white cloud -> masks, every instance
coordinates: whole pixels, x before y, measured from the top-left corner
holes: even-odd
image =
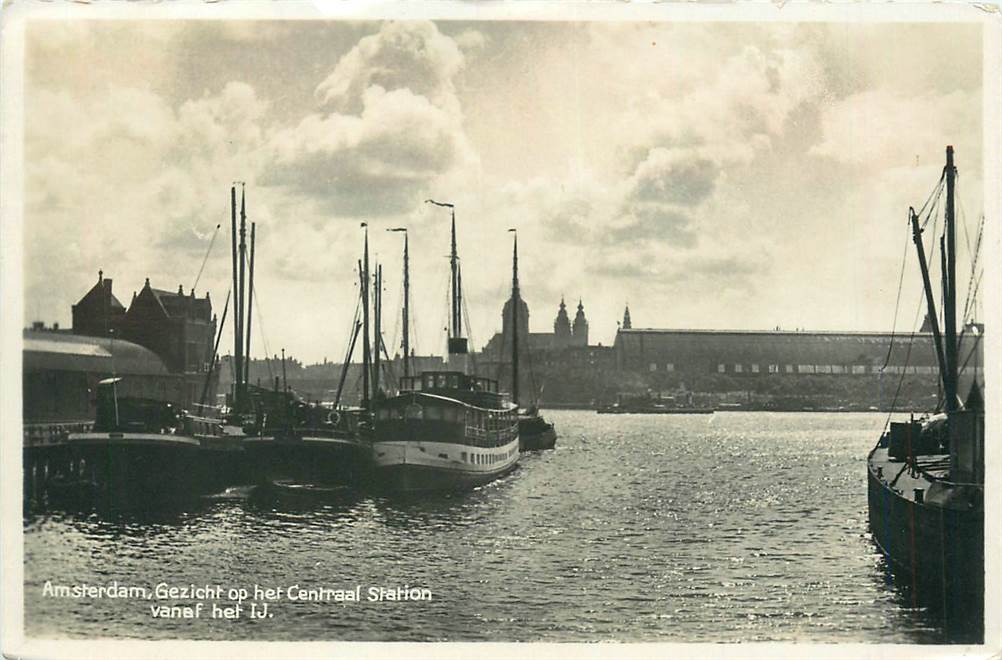
[[[955,144],[970,162],[979,162],[980,156],[981,97],[977,92],[954,91],[946,94],[909,95],[884,88],[877,88],[857,93],[837,101],[826,107],[821,119],[823,139],[811,149],[811,153],[855,165],[864,165],[872,169],[907,166],[915,163],[916,159],[935,154],[937,159],[947,144]]]
[[[270,143],[275,163],[267,171],[266,180],[321,200],[329,211],[343,215],[390,214],[403,212],[414,205],[433,180],[461,167],[476,167],[476,161],[465,135],[460,107],[452,80],[464,62],[457,44],[429,22],[403,23],[393,22],[382,25],[377,34],[366,36],[338,62],[333,72],[316,88],[316,96],[330,112],[310,114],[293,127],[277,131]]]

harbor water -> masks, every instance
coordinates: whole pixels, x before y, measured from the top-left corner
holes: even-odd
[[[912,604],[906,590],[894,583],[867,532],[866,457],[887,417],[877,414],[724,412],[711,415],[603,415],[582,411],[547,411],[560,435],[555,451],[523,455],[519,468],[500,480],[466,494],[398,499],[359,494],[336,502],[260,502],[239,488],[183,510],[138,514],[35,513],[25,519],[25,621],[29,636],[183,639],[482,641],[624,641],[720,642],[791,641],[897,643],[942,641],[935,617]],[[151,607],[193,605],[198,598],[159,599],[154,593],[157,584],[281,589],[285,596],[268,602],[268,617],[251,618],[245,612],[237,619],[210,617],[211,605],[230,606],[225,593],[194,618],[154,618]],[[51,586],[115,585],[146,588],[150,597],[56,597]],[[361,601],[288,599],[291,586],[304,591],[361,592]],[[366,600],[371,588],[416,596],[406,600]]]

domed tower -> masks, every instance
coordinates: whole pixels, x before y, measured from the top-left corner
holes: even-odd
[[[567,313],[565,301],[562,296],[557,316],[554,322],[554,344],[555,348],[563,348],[571,345],[572,339],[572,333],[570,320]]]
[[[632,329],[632,323],[629,308],[627,303],[625,310],[622,325],[622,329]]]
[[[521,298],[520,293],[517,292],[505,302],[502,312],[503,321],[502,332],[503,360],[510,361],[512,345],[512,305],[517,295],[518,313],[518,329],[520,354],[525,350],[528,344],[529,332],[529,310],[526,302]]]
[[[581,302],[580,298],[572,328],[573,342],[574,346],[588,346],[588,323],[585,316],[582,300]]]

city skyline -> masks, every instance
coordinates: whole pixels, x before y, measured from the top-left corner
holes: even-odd
[[[501,329],[501,309],[510,289],[511,226],[519,227],[520,281],[533,332],[549,332],[562,294],[571,308],[583,299],[592,343],[610,345],[628,302],[635,327],[876,330],[909,329],[920,294],[917,277],[906,276],[899,316],[894,311],[903,245],[910,250],[906,208],[924,203],[949,143],[957,147],[962,218],[973,243],[981,210],[981,42],[980,25],[427,22],[50,22],[29,24],[26,57],[25,319],[68,324],[71,307],[104,271],[125,305],[147,276],[156,288],[190,290],[218,223],[222,226],[196,290],[210,293],[219,314],[229,286],[229,186],[246,179],[248,218],[258,223],[254,357],[288,350],[308,362],[341,359],[355,306],[363,221],[369,225],[373,257],[383,263],[387,344],[398,338],[402,239],[383,230],[408,226],[417,352],[444,353],[449,213],[422,202],[429,197],[455,203],[465,292],[475,349]]]

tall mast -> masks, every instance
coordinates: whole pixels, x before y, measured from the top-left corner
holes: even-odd
[[[945,389],[947,372],[935,301],[935,295],[932,288],[922,236],[922,230],[919,224],[919,219],[913,208],[909,208],[909,214],[913,235],[913,240],[916,247],[927,305],[927,311],[941,375],[941,380]]]
[[[956,319],[956,253],[955,216],[955,187],[956,171],[953,159],[954,152],[952,145],[946,147],[946,193],[947,191],[945,228],[946,242],[946,270],[944,274],[944,314],[946,377],[944,381],[944,391],[946,399],[946,413],[954,412],[958,409],[957,390],[957,357],[958,353]]]
[[[360,275],[363,316],[363,380],[362,407],[366,409],[370,408],[370,395],[369,370],[371,366],[370,330],[369,319],[369,294],[368,289],[369,271],[368,231],[366,222],[361,224],[365,230],[363,264],[361,264]]]
[[[390,232],[400,232],[404,233],[403,273],[403,308],[402,315],[403,337],[402,348],[403,346],[403,367],[404,377],[410,377],[410,357],[409,334],[409,262],[408,237],[407,228],[402,227],[386,229]]]
[[[452,295],[451,299],[452,307],[452,337],[456,338],[461,337],[462,333],[460,310],[460,285],[456,233],[455,214],[454,207],[451,208],[451,244],[450,261],[452,284]]]
[[[511,316],[512,330],[512,401],[517,407],[519,398],[519,312],[520,294],[518,274],[517,229],[508,229],[514,234],[513,251],[513,267],[511,300],[512,308]]]
[[[239,410],[239,384],[242,380],[240,355],[242,355],[242,333],[238,294],[238,257],[236,211],[236,192],[234,183],[231,187],[231,243],[232,265],[232,277],[233,281],[232,290],[234,305],[234,350],[233,354],[234,374],[234,409]]]
[[[250,257],[249,266],[249,275],[247,297],[246,328],[246,348],[244,354],[246,361],[246,367],[244,371],[244,387],[245,393],[249,377],[251,349],[251,340],[252,318],[254,290],[255,237],[255,233],[256,223],[252,222],[251,227]]]
[[[453,204],[434,201],[429,199],[425,202],[451,209],[451,249],[450,256],[451,278],[451,308],[450,331],[448,341],[448,352],[450,356],[465,356],[456,360],[462,364],[464,372],[467,366],[465,361],[468,350],[467,340],[463,337],[461,315],[462,295],[461,274],[457,249],[455,213],[455,208]]]
[[[409,237],[405,229],[404,262],[404,295],[402,319],[403,333],[403,345],[404,359],[403,364],[405,376],[410,376],[410,357],[409,334]]]
[[[243,335],[245,327],[246,311],[245,284],[246,256],[247,249],[246,242],[246,224],[245,191],[242,183],[241,197],[239,243],[239,281],[238,304],[237,308],[241,326],[241,334]],[[242,345],[237,359],[240,365],[240,376],[237,382],[239,411],[243,412],[244,398],[244,392],[246,380],[246,365]]]
[[[380,372],[382,336],[381,317],[381,291],[382,287],[381,268],[381,264],[377,264],[374,278],[375,288],[373,295],[374,317],[374,329],[373,348],[375,352],[373,358],[373,371],[372,386],[373,396],[378,393],[380,386]]]

